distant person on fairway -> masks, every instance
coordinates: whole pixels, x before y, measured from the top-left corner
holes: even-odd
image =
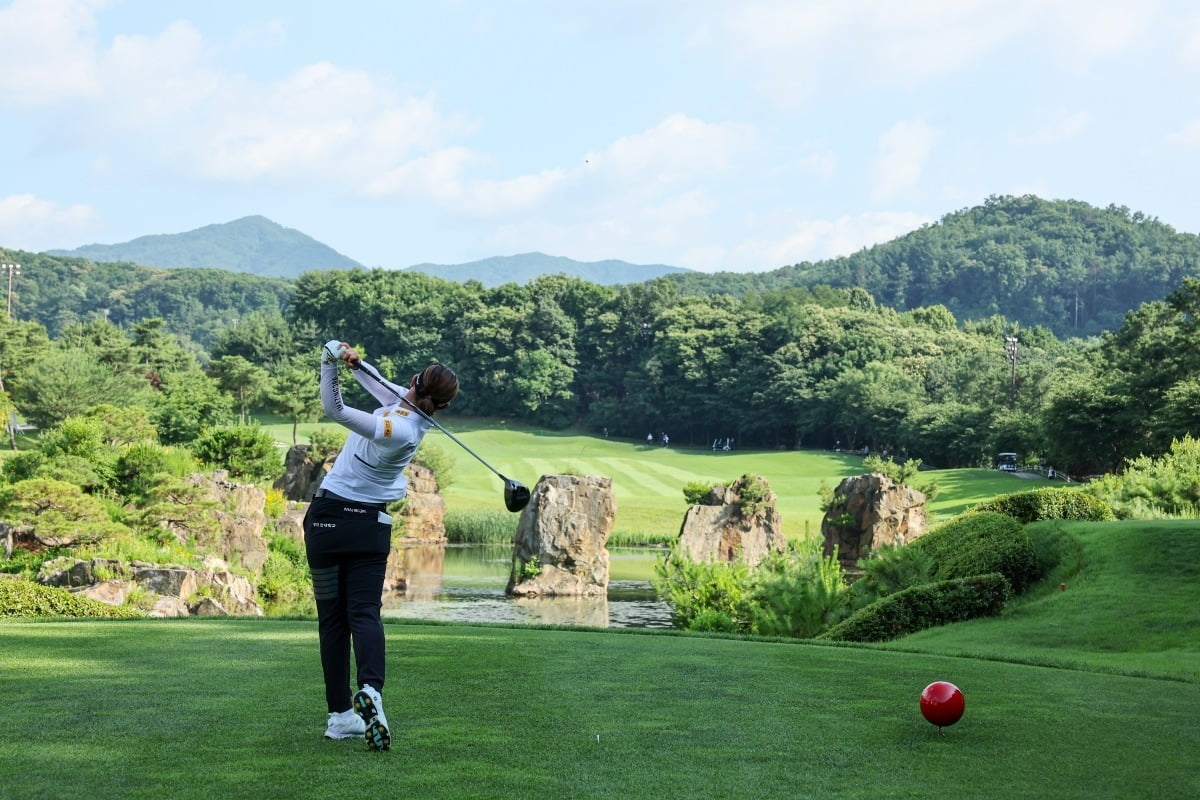
[[[310,504],[302,525],[317,607],[319,638],[328,714],[326,738],[340,739],[364,736],[370,750],[390,749],[390,734],[382,703],[385,672],[385,639],[380,614],[386,564],[391,545],[391,518],[386,512],[387,504],[404,498],[408,486],[404,471],[432,424],[409,409],[418,407],[429,416],[448,406],[459,390],[456,374],[445,365],[433,364],[413,376],[408,387],[365,381],[358,369],[363,364],[355,349],[334,339],[323,347],[319,388],[325,413],[351,431],[346,442]],[[339,361],[347,365],[358,382],[383,405],[372,413],[344,406],[339,381]],[[350,693],[350,654],[352,644],[357,668],[356,692]]]

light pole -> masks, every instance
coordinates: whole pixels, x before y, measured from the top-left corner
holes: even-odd
[[[1005,336],[1005,347],[1007,355],[1007,359],[1011,365],[1011,377],[1010,381],[1011,403],[1015,404],[1016,390],[1016,375],[1018,356],[1018,338],[1014,336]]]
[[[19,275],[20,271],[20,265],[15,263],[2,263],[0,267],[6,270],[8,274],[8,285],[7,312],[10,320],[12,316],[12,299],[14,275]]]

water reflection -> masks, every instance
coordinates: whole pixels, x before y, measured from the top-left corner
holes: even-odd
[[[512,553],[511,545],[408,545],[395,554],[389,567],[389,582],[402,588],[385,594],[383,610],[384,617],[471,622],[493,622],[610,627],[671,627],[668,604],[657,600],[649,582],[658,551],[641,548],[610,549],[610,579],[607,598],[511,598],[505,594]]]

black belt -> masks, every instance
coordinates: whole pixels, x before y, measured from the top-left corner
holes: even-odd
[[[313,495],[314,499],[319,498],[343,502],[366,507],[373,508],[386,511],[387,502],[377,502],[354,500],[336,494],[323,488],[318,488]]]

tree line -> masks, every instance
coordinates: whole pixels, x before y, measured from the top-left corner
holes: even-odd
[[[256,410],[276,411],[295,422],[318,419],[317,348],[331,336],[351,342],[386,374],[401,383],[431,360],[449,364],[463,381],[452,413],[517,421],[552,430],[574,425],[635,439],[666,431],[675,445],[707,447],[716,437],[746,448],[837,448],[886,453],[940,467],[990,465],[996,451],[1015,451],[1077,476],[1114,470],[1130,457],[1166,453],[1174,439],[1196,431],[1200,394],[1200,348],[1195,347],[1200,280],[1188,278],[1164,301],[1148,302],[1129,314],[1117,331],[1088,339],[1059,340],[1045,327],[1026,328],[1000,316],[961,322],[943,305],[899,311],[879,305],[864,289],[791,289],[748,294],[744,298],[684,296],[671,279],[610,288],[563,276],[542,277],[523,286],[452,283],[416,273],[357,269],[303,274],[283,310],[250,311],[221,329],[202,353],[154,317],[124,328],[103,317],[70,323],[55,338],[39,323],[4,319],[0,329],[0,364],[6,401],[20,416],[46,428],[99,402],[147,408],[164,444],[188,443],[212,427],[233,424]]]

